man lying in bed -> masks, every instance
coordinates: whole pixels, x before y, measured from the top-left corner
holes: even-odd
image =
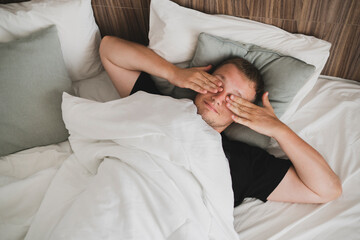
[[[279,144],[290,160],[278,159],[259,148],[249,146],[243,143],[229,140],[222,134],[224,151],[229,161],[236,207],[247,197],[252,197],[265,201],[278,201],[302,203],[322,203],[330,201],[340,196],[342,191],[340,180],[320,154],[277,118],[270,104],[267,93],[261,94],[263,84],[260,75],[254,66],[242,59],[232,59],[219,65],[212,74],[206,73],[212,66],[197,68],[181,69],[166,61],[147,47],[114,37],[105,36],[101,42],[100,51],[101,60],[108,74],[122,98],[140,90],[151,93],[160,94],[149,75],[154,75],[166,79],[171,83],[182,88],[190,88],[198,93],[194,102],[203,120],[220,133],[234,121],[249,127],[257,132],[274,138]],[[258,97],[262,98],[264,108],[252,103]]]

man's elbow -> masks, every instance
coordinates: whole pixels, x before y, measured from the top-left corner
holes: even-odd
[[[340,185],[334,189],[333,190],[331,194],[329,195],[328,202],[332,201],[338,198],[342,195],[342,186]]]
[[[100,43],[99,52],[101,58],[105,57],[108,49],[109,48],[109,44],[111,41],[112,37],[110,36],[104,36],[101,41]]]
[[[335,181],[328,187],[326,192],[324,194],[323,192],[322,200],[323,198],[323,203],[329,202],[334,200],[338,198],[342,195],[342,185],[340,179],[337,179],[337,181]]]

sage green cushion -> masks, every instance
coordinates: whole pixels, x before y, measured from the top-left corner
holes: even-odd
[[[71,81],[66,70],[61,50],[56,27],[53,26],[34,33],[24,38],[15,40],[11,42],[0,43],[0,152],[0,156],[7,155],[18,151],[37,146],[47,145],[64,141],[68,138],[68,133],[63,122],[61,111],[62,91],[71,92]]]
[[[265,91],[269,91],[269,99],[271,104],[274,109],[276,115],[280,118],[285,111],[295,95],[311,76],[315,72],[315,67],[290,56],[285,56],[275,51],[265,49],[255,45],[242,43],[203,33],[201,33],[198,38],[198,42],[195,54],[190,64],[190,67],[203,66],[210,64],[215,65],[226,59],[233,57],[242,57],[258,68],[263,78]],[[244,126],[237,124],[233,124],[225,130],[225,134],[231,139],[238,140],[246,143],[264,148],[268,145],[270,138],[266,136],[259,134],[252,130]]]

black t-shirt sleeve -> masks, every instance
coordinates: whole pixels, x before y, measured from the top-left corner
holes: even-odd
[[[265,202],[267,198],[279,184],[287,172],[291,165],[291,161],[277,158],[269,154],[264,150],[263,153],[259,155],[260,157],[256,159],[253,165],[252,177],[252,181],[245,193],[245,197],[254,197],[259,199]]]
[[[229,140],[223,137],[223,147],[226,155],[229,161],[230,168],[235,201],[234,205],[237,206],[247,197],[251,197],[259,199],[265,202],[267,198],[278,185],[286,174],[290,166],[292,165],[290,160],[288,160],[277,158],[260,148],[251,146],[241,142]]]
[[[134,85],[132,90],[130,94],[131,95],[138,91],[144,91],[148,93],[154,94],[163,95],[158,89],[155,84],[155,83],[149,74],[142,71]]]

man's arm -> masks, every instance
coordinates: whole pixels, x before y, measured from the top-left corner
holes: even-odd
[[[99,51],[102,62],[110,78],[122,97],[128,96],[138,77],[141,72],[147,72],[148,74],[157,76],[166,79],[171,83],[182,88],[188,88],[201,93],[221,91],[222,82],[220,80],[206,72],[211,69],[211,66],[197,68],[183,69],[179,68],[165,60],[150,49],[142,45],[115,37],[105,36],[101,42]]]
[[[268,200],[289,202],[308,203],[322,203],[330,201],[340,196],[342,191],[341,183],[338,177],[332,170],[323,157],[312,147],[303,140],[287,126],[280,121],[275,115],[268,98],[268,92],[263,95],[263,103],[264,107],[257,106],[239,97],[235,96],[227,97],[228,107],[234,114],[232,119],[236,122],[245,125],[258,132],[271,137],[278,141],[279,145],[289,158],[293,165],[288,171],[283,179],[274,191],[268,196]]]

